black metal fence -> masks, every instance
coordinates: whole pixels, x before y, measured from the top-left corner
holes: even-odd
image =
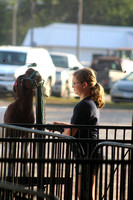
[[[100,126],[96,127],[92,126],[81,126],[43,125],[28,125],[24,128],[22,124],[12,125],[1,124],[0,127],[0,180],[2,184],[16,186],[16,190],[12,188],[12,189],[5,188],[6,192],[10,197],[10,199],[50,199],[71,200],[77,200],[77,196],[79,191],[78,186],[80,186],[80,200],[88,200],[92,199],[93,178],[95,181],[95,189],[93,195],[98,200],[102,199],[113,200],[124,200],[126,199],[131,200],[133,195],[132,193],[133,189],[132,176],[133,178],[133,169],[132,148],[133,132],[132,127],[113,126]],[[76,139],[70,136],[66,136],[61,134],[64,128],[70,128],[87,129],[89,134],[90,130],[96,128],[100,131],[95,141],[92,139]],[[82,146],[86,145],[88,147],[93,142],[97,143],[96,147],[90,157],[84,154]],[[4,186],[0,187],[0,199],[8,199],[4,195]],[[100,151],[101,157],[97,158],[96,153]],[[30,192],[20,191],[21,187]],[[45,131],[50,128],[53,132]],[[37,193],[33,195],[33,192],[40,192],[37,196]],[[39,196],[43,194],[48,196]],[[95,169],[95,174],[93,177],[94,170]]]

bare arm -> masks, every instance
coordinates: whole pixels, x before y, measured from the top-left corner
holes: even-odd
[[[77,128],[69,129],[71,128],[65,128],[63,133],[62,131],[63,136],[64,135],[73,136],[74,137],[78,129]],[[73,124],[62,122],[53,122],[53,124],[58,125],[71,125]]]

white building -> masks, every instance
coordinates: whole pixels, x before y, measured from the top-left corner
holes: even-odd
[[[126,27],[95,25],[81,25],[80,32],[80,56],[79,60],[82,61],[87,61],[91,62],[94,56],[99,55],[107,55],[108,52],[114,52],[112,51],[118,48],[133,48],[133,28],[131,27]],[[54,23],[44,27],[40,27],[34,28],[31,32],[30,28],[24,40],[22,45],[27,46],[31,46],[31,43],[33,42],[35,46],[44,47],[50,51],[57,51],[62,52],[71,53],[76,55],[77,49],[77,24],[58,23]],[[31,37],[31,33],[33,33],[33,37]],[[33,41],[30,39],[33,38]]]

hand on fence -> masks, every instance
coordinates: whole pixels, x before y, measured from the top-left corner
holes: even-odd
[[[52,125],[64,125],[62,123],[58,122],[53,122],[52,124],[49,124],[48,128],[47,126],[47,131],[48,129],[50,133],[51,132],[59,131],[60,133],[64,132],[64,128],[60,127],[56,126],[58,127]]]

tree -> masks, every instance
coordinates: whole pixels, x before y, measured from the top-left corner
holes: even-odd
[[[131,0],[103,0],[101,1],[97,0],[93,1],[93,0],[88,1],[84,0],[84,6],[83,11],[84,9],[83,19],[83,23],[107,25],[126,26],[132,26],[133,24],[132,15],[133,17],[133,1]]]
[[[0,0],[0,18],[4,23],[0,23],[0,44],[12,44],[12,22],[13,10],[6,9],[14,5],[14,4],[18,4],[17,21],[17,45],[21,45],[26,34],[28,30],[31,26],[31,6],[33,1],[35,3],[34,16],[34,27],[42,27],[54,22],[77,23],[78,9],[78,0],[70,0],[72,1],[64,0],[8,0]],[[111,25],[118,26],[133,26],[133,1],[131,0],[92,0],[83,0],[83,23],[86,24]]]
[[[12,36],[11,31],[12,31],[11,28],[11,12],[8,8],[8,4],[6,2],[2,1],[0,1],[0,21],[1,19],[0,28],[0,45],[5,44],[10,44],[11,42],[11,34]]]

